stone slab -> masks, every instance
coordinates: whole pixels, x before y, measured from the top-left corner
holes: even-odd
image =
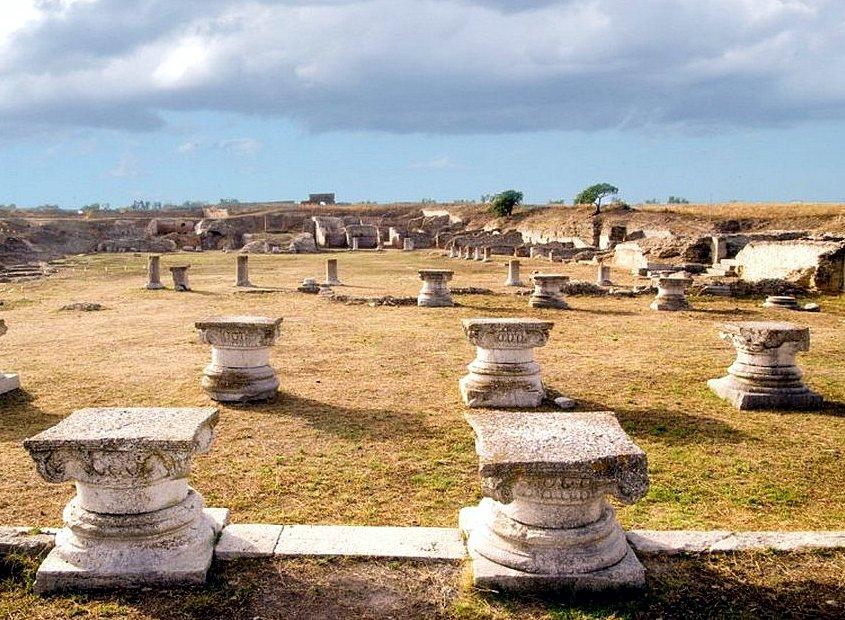
[[[216,535],[220,535],[224,528],[229,524],[230,512],[228,508],[222,508],[213,507],[209,508],[205,508],[204,513],[210,520],[214,531]]]
[[[54,547],[55,529],[38,529],[23,527],[0,527],[0,559],[10,554],[21,554],[31,556],[36,556],[50,550]]]
[[[837,548],[845,548],[845,531],[782,531],[748,532],[672,530],[666,531],[644,530],[632,530],[627,533],[628,540],[637,552],[646,555],[678,555],[686,553],[715,553],[741,551],[767,550],[798,552]]]
[[[0,373],[0,395],[20,388],[20,380],[18,374],[8,373]]]
[[[291,525],[284,527],[275,549],[275,556],[347,556],[381,558],[395,558],[421,560],[460,560],[466,557],[465,547],[459,530],[451,528],[406,527],[345,526]]]
[[[221,560],[227,560],[241,558],[269,557],[273,555],[280,536],[283,530],[283,526],[266,524],[233,524],[224,528],[221,536],[215,548],[215,557]]]

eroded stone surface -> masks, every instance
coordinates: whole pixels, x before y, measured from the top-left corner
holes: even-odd
[[[273,555],[278,541],[283,529],[283,525],[259,524],[233,524],[225,528],[215,548],[215,557],[221,560],[241,558],[269,557]]]
[[[186,292],[191,290],[188,280],[188,271],[190,265],[185,266],[173,266],[169,268],[170,269],[173,281],[174,291],[181,292]]]
[[[810,336],[808,328],[785,322],[764,321],[727,323],[723,326],[719,337],[735,346],[737,357],[725,377],[708,381],[709,387],[719,396],[729,401],[738,409],[810,409],[820,407],[823,400],[821,396],[809,390],[802,380],[803,373],[795,363],[795,353],[809,351]]]
[[[688,286],[692,284],[692,280],[688,278],[667,276],[655,278],[655,280],[658,290],[656,297],[650,306],[651,310],[662,311],[672,311],[685,310],[691,308],[685,296],[685,291]]]
[[[448,284],[452,277],[454,272],[450,270],[426,269],[421,269],[418,273],[423,283],[417,299],[418,306],[425,307],[450,307],[454,305]]]
[[[245,402],[268,399],[275,395],[279,384],[275,371],[269,364],[269,351],[279,334],[282,319],[253,316],[231,316],[227,317],[213,317],[196,323],[195,327],[199,330],[202,341],[212,346],[212,362],[205,368],[201,385],[214,400],[224,402]]]
[[[564,299],[562,291],[563,286],[568,283],[570,277],[557,274],[533,274],[531,279],[534,285],[534,288],[529,298],[529,306],[537,308],[568,309],[568,305]]]
[[[219,415],[214,408],[97,408],[78,410],[57,425],[23,442],[35,462],[38,472],[47,482],[75,481],[77,493],[64,510],[65,527],[56,534],[55,547],[38,569],[35,588],[38,593],[64,589],[91,589],[203,582],[211,560],[217,522],[205,512],[202,497],[187,485],[192,456],[208,450]]]
[[[533,349],[547,343],[554,322],[527,318],[480,318],[463,320],[462,325],[467,338],[476,348],[476,357],[468,367],[469,373],[460,380],[459,385],[463,401],[472,407],[537,408],[545,396],[542,383],[539,364],[534,360]]]
[[[160,256],[156,255],[150,255],[148,258],[148,282],[145,289],[156,290],[165,288],[160,279]]]

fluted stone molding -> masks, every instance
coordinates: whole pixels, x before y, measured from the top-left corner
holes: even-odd
[[[191,265],[186,265],[184,266],[173,266],[169,268],[173,281],[174,291],[181,292],[191,291],[188,279],[188,270]]]
[[[507,286],[520,287],[524,285],[520,278],[520,261],[515,259],[508,260],[508,275],[505,284]]]
[[[238,255],[236,258],[236,287],[253,287],[249,280],[248,255]]]
[[[0,372],[0,395],[20,388],[20,379],[18,374],[10,373]],[[8,330],[4,319],[0,319],[0,337],[6,334]]]
[[[77,493],[64,510],[64,527],[56,534],[56,545],[38,569],[35,586],[37,592],[202,583],[211,562],[214,542],[222,526],[205,511],[202,497],[188,485],[192,456],[209,450],[218,416],[215,408],[98,408],[77,410],[58,424],[23,442],[42,477],[50,483],[75,482]]]
[[[644,572],[606,498],[609,494],[627,505],[645,496],[649,486],[646,454],[625,434],[612,412],[532,412],[486,411],[465,414],[474,431],[484,498],[477,507],[461,510],[460,525],[466,536],[476,586],[497,589],[540,592],[566,588],[594,591],[644,586]]]
[[[338,263],[337,259],[326,259],[326,278],[324,283],[331,286],[340,286],[342,284],[338,277]]]
[[[539,308],[568,309],[569,307],[563,296],[562,289],[569,281],[569,277],[557,274],[535,274],[531,277],[534,287],[529,299],[529,303],[530,307]]]
[[[468,366],[469,374],[460,379],[459,386],[464,403],[470,407],[535,408],[540,406],[545,395],[540,372],[540,366],[534,359],[533,349],[546,345],[554,322],[527,318],[478,318],[462,320],[463,329],[470,343],[476,346],[476,357]]]
[[[603,264],[599,264],[598,269],[596,285],[601,286],[607,286],[611,285],[610,274],[610,266]]]
[[[160,256],[156,255],[150,255],[148,258],[148,282],[145,287],[146,289],[153,290],[159,290],[165,288],[160,279]]]
[[[708,381],[710,389],[720,397],[729,401],[739,410],[762,409],[813,409],[821,406],[824,398],[810,390],[802,381],[803,374],[795,362],[796,353],[809,351],[810,339],[809,328],[786,322],[762,322],[726,323],[720,332],[720,337],[734,346],[738,355],[725,377]]]
[[[201,385],[213,400],[224,402],[246,402],[270,399],[275,395],[279,384],[276,374],[269,362],[270,348],[279,336],[282,319],[256,316],[225,316],[206,319],[195,324],[200,333],[201,340],[212,347],[211,363],[204,369]]]
[[[423,307],[452,307],[454,304],[448,284],[452,278],[454,272],[450,270],[426,269],[421,269],[418,273],[423,283],[417,299],[417,305]]]
[[[413,239],[409,237],[405,237],[403,240],[403,250],[406,251],[410,251],[414,250],[414,243]]]
[[[692,280],[688,278],[673,277],[672,276],[655,278],[655,282],[657,286],[658,290],[656,297],[649,307],[656,311],[675,311],[689,309],[690,305],[686,298],[685,293],[686,288],[692,284]]]

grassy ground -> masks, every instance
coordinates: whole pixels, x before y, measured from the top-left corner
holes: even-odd
[[[283,391],[273,403],[244,407],[223,406],[213,450],[196,460],[191,481],[211,505],[229,507],[236,522],[380,524],[454,526],[459,508],[479,500],[479,485],[471,433],[464,421],[456,383],[475,354],[459,327],[461,317],[524,315],[556,320],[549,345],[537,351],[547,385],[578,400],[581,409],[616,411],[623,426],[648,453],[652,486],[646,500],[619,512],[624,526],[635,528],[837,529],[845,522],[845,496],[841,466],[845,445],[845,370],[840,362],[845,356],[845,301],[834,297],[821,297],[822,314],[791,314],[759,308],[759,300],[694,299],[696,311],[658,314],[648,310],[649,299],[572,298],[569,312],[529,310],[526,299],[506,293],[503,265],[452,260],[424,252],[338,253],[344,294],[414,294],[418,289],[417,268],[448,266],[456,270],[453,286],[488,286],[500,295],[459,297],[462,307],[439,309],[345,306],[293,291],[303,276],[322,276],[325,256],[251,256],[252,282],[281,289],[269,294],[234,293],[234,256],[215,253],[164,256],[163,266],[191,262],[192,293],[144,290],[146,258],[127,254],[78,258],[73,268],[41,282],[2,286],[0,314],[10,328],[0,342],[0,369],[19,371],[24,391],[0,398],[0,524],[56,526],[73,488],[40,481],[20,441],[55,423],[76,408],[91,406],[187,406],[211,404],[198,382],[210,348],[198,342],[193,321],[217,313],[250,313],[284,317],[282,336],[271,354]],[[721,321],[785,317],[812,327],[812,350],[800,357],[809,383],[831,402],[823,411],[812,413],[739,413],[707,391],[706,379],[724,374],[734,352],[716,337]],[[99,302],[107,307],[101,312],[58,312],[61,305],[77,301]],[[555,265],[573,277],[593,280],[595,267]],[[525,260],[523,271],[551,269],[549,263]],[[613,276],[623,282],[627,276],[615,269]]]
[[[0,617],[7,619],[124,618],[135,620],[172,619],[209,619],[258,620],[306,618],[310,620],[438,618],[457,620],[569,620],[645,618],[814,618],[842,618],[845,613],[845,552],[785,556],[763,553],[716,557],[646,560],[647,584],[644,592],[612,599],[584,600],[513,598],[470,588],[468,566],[458,564],[304,559],[243,561],[214,566],[206,587],[161,592],[148,590],[107,594],[39,597],[30,592],[34,561],[16,561],[0,571]]]

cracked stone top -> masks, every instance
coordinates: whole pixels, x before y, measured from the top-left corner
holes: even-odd
[[[648,488],[647,458],[645,454],[622,429],[614,414],[607,412],[524,412],[488,410],[464,414],[476,434],[476,448],[479,458],[479,472],[484,482],[485,490],[498,501],[509,502],[513,485],[519,478],[560,478],[604,486],[620,500],[630,503],[644,496]]]
[[[283,318],[272,318],[257,316],[224,316],[212,317],[196,322],[195,326],[200,332],[203,341],[214,346],[237,348],[251,348],[272,346],[279,334]]]
[[[553,321],[541,320],[529,318],[476,318],[462,320],[463,329],[470,342],[476,346],[486,349],[525,349],[543,346],[547,343],[550,331],[554,325]]]
[[[541,282],[559,282],[564,283],[569,281],[569,276],[564,275],[560,274],[542,274],[538,273],[531,276],[532,280],[535,280]]]
[[[35,461],[40,474],[50,482],[77,480],[90,483],[108,480],[154,480],[187,475],[191,456],[206,451],[211,445],[214,427],[218,420],[218,411],[214,408],[89,408],[76,411],[56,425],[24,441],[24,446]]]
[[[421,278],[425,276],[452,276],[454,272],[453,270],[435,269],[420,269],[418,271]]]
[[[660,276],[655,278],[658,282],[661,287],[681,286],[682,285],[685,287],[690,285],[694,282],[691,278],[675,276]]]
[[[786,344],[791,344],[796,351],[808,351],[810,342],[809,328],[800,326],[789,322],[777,321],[752,321],[748,322],[735,322],[723,324],[719,334],[723,340],[730,342],[736,347],[754,351],[777,348]]]

